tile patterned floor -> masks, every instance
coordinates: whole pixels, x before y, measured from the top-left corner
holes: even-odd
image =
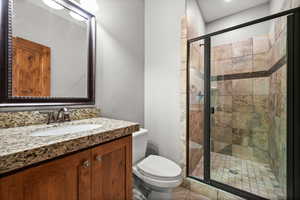
[[[213,180],[230,185],[237,188],[247,191],[272,200],[279,200],[284,199],[285,193],[283,189],[278,186],[280,186],[272,171],[268,165],[262,164],[255,162],[234,157],[217,153],[212,153],[211,160],[212,158],[212,168],[211,175]],[[203,161],[201,160],[192,174],[193,176],[198,177],[203,177]]]
[[[210,200],[210,199],[201,195],[188,190],[182,187],[178,187],[173,191],[171,199],[158,198],[156,199],[150,198],[147,200]]]
[[[173,190],[172,193],[168,193],[167,195],[157,194],[156,192],[155,198],[152,194],[151,196],[152,192],[149,196],[149,190],[146,190],[137,185],[136,182],[135,182],[133,190],[133,200],[210,200],[210,199],[204,196],[191,191],[183,187],[178,187]]]

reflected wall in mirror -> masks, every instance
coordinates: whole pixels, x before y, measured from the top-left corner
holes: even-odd
[[[73,98],[88,98],[88,63],[89,31],[89,20],[77,13],[69,9],[58,2],[51,0],[13,0],[12,21],[12,57],[11,84],[9,85],[12,97],[40,97]]]

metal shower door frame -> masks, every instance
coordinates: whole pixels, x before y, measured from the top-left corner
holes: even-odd
[[[186,140],[187,150],[186,159],[187,170],[186,172],[188,177],[204,183],[247,199],[261,200],[266,199],[251,193],[228,185],[211,179],[210,171],[211,159],[211,37],[239,29],[264,22],[281,17],[287,16],[288,20],[287,27],[287,85],[287,164],[287,199],[296,199],[300,198],[300,190],[296,188],[300,188],[300,170],[294,170],[296,169],[300,169],[300,144],[295,143],[300,140],[300,134],[295,134],[300,132],[300,90],[295,86],[300,86],[300,7],[272,15],[236,26],[199,37],[188,40],[187,45],[187,113]],[[204,175],[203,180],[189,175],[189,127],[190,97],[190,48],[192,43],[200,40],[204,40],[204,164]]]

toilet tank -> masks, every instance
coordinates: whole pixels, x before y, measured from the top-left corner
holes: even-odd
[[[139,131],[133,133],[133,140],[132,144],[133,152],[133,164],[134,164],[141,160],[145,157],[146,150],[148,139],[148,130],[144,129],[140,129]]]

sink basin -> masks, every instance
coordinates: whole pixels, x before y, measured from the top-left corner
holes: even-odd
[[[89,131],[103,127],[101,126],[103,125],[95,124],[78,124],[76,125],[68,125],[56,127],[52,127],[40,130],[35,131],[30,134],[30,136],[57,136],[69,134],[73,134],[86,131]]]

